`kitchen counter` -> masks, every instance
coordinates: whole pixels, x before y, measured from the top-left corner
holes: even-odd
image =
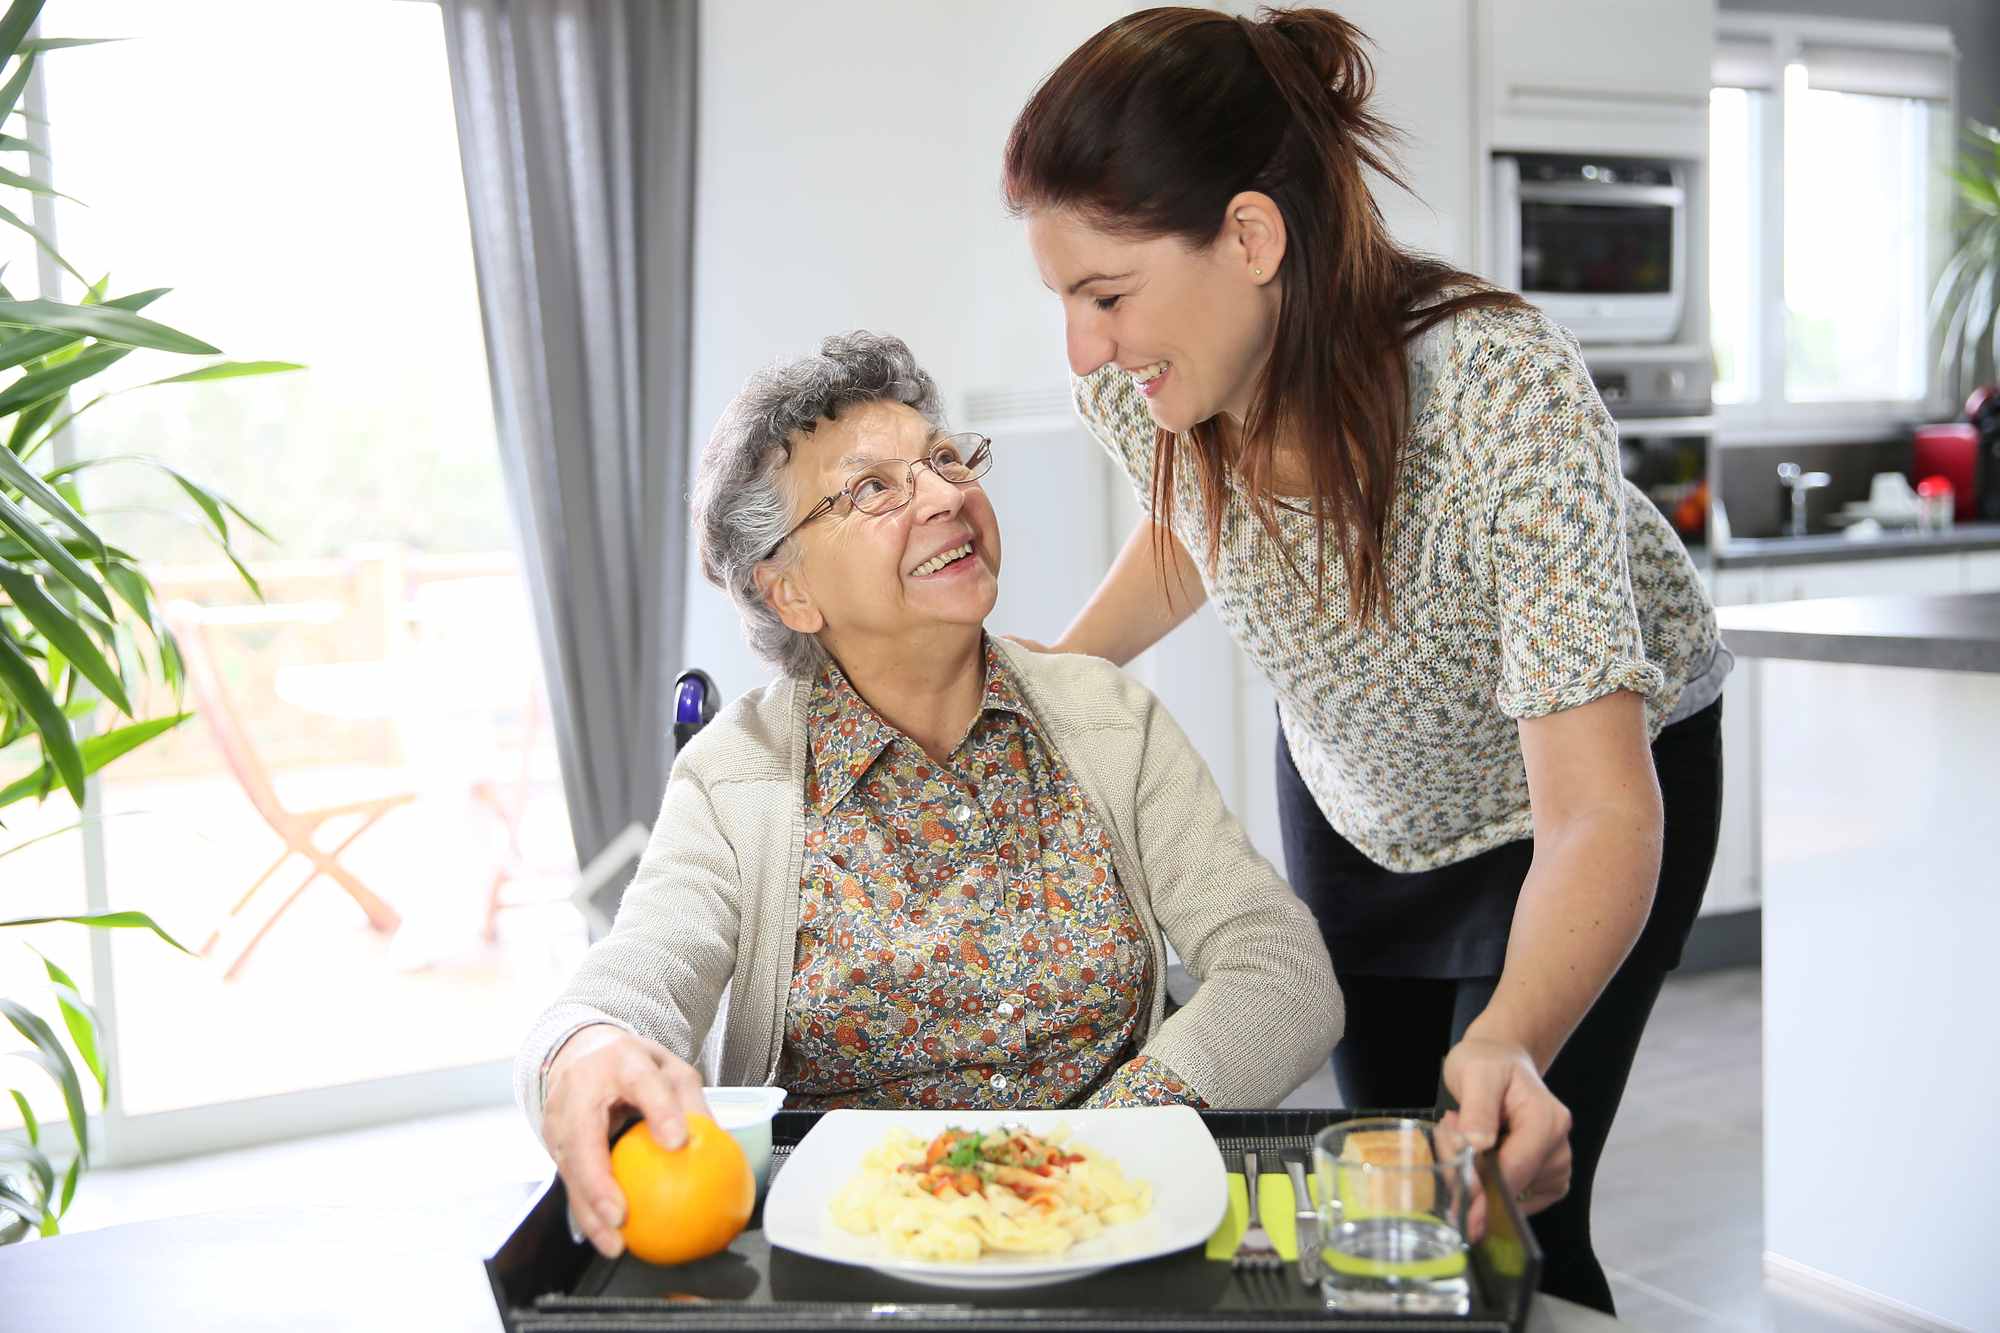
[[[1991,1108],[2000,1104],[2000,1063],[1978,1053],[1996,995],[1991,943],[2000,933],[1994,847],[2000,846],[2000,807],[1993,781],[2000,744],[2000,592],[1842,598],[1722,607],[1717,618],[1758,705],[1756,782],[1764,1040],[1764,1266],[1767,1277],[1899,1324],[1987,1329],[2000,1302],[2000,1276],[1981,1243],[2000,1173],[1990,1148]],[[1855,1190],[1857,1174],[1881,1188]],[[1917,1123],[1921,1133],[1885,1131]]]
[[[1728,646],[1740,656],[1952,671],[2000,673],[2000,592],[1917,596],[1888,596],[1833,598],[1718,608],[1717,618]]]
[[[1919,532],[1913,529],[1886,531],[1874,538],[1861,539],[1835,534],[1741,538],[1710,547],[1710,560],[1717,569],[1747,568],[1944,554],[1971,551],[2000,550],[2000,522],[1961,523],[1942,532]]]

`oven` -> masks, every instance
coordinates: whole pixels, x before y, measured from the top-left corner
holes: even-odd
[[[1674,160],[1503,152],[1493,157],[1493,273],[1500,284],[1517,290],[1585,343],[1636,344],[1669,342],[1678,337],[1688,303],[1690,214],[1684,170]]]
[[[1621,472],[1659,509],[1686,545],[1699,555],[1711,542],[1712,493],[1711,488],[1715,425],[1712,409],[1712,371],[1707,361],[1682,347],[1586,351],[1586,360],[1599,395],[1618,426]]]

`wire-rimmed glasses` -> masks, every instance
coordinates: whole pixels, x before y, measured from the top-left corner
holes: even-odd
[[[989,472],[992,462],[992,440],[974,431],[938,436],[922,459],[885,459],[852,475],[839,492],[822,497],[773,549],[773,553],[802,528],[829,513],[845,500],[854,510],[867,516],[884,516],[908,505],[915,495],[917,467],[927,467],[944,480],[963,487]]]

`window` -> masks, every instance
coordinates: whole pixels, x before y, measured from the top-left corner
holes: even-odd
[[[43,65],[55,185],[88,204],[56,203],[56,244],[68,259],[122,291],[173,287],[151,314],[240,358],[302,361],[302,373],[123,393],[81,418],[71,444],[81,458],[149,454],[211,484],[268,527],[279,543],[242,539],[265,596],[258,602],[196,529],[174,519],[176,491],[146,467],[99,467],[85,474],[87,507],[108,538],[138,553],[202,661],[196,719],[114,764],[95,786],[101,899],[146,911],[193,949],[216,937],[210,956],[194,960],[137,931],[105,941],[109,969],[87,972],[89,941],[70,931],[61,963],[115,1009],[111,1124],[128,1157],[177,1150],[170,1134],[202,1134],[194,1116],[253,1098],[306,1097],[395,1079],[443,1099],[489,1097],[528,1022],[574,963],[584,931],[565,898],[576,871],[538,659],[501,481],[440,9],[396,0],[182,0],[55,0],[43,13],[45,33],[128,39],[50,55]],[[71,911],[85,895],[85,859],[73,834],[11,861]],[[107,389],[177,371],[135,356],[103,377]],[[35,269],[11,247],[5,282],[32,295]],[[352,1088],[324,1104],[316,1124],[354,1114]],[[56,828],[77,818],[54,799],[40,817]],[[309,837],[328,867],[316,877],[300,845]],[[334,811],[308,836],[291,817]],[[159,692],[134,704],[154,716],[171,702]],[[262,1102],[259,1117],[302,1114]],[[69,279],[46,294],[77,299]]]
[[[1727,430],[1837,429],[1849,437],[1930,414],[1946,394],[1937,380],[1927,301],[1948,243],[1948,165],[1953,129],[1951,36],[1942,29],[1898,24],[1857,24],[1744,16],[1725,20],[1717,42],[1711,106],[1711,316],[1717,375],[1714,394]]]

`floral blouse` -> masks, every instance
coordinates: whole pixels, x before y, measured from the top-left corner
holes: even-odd
[[[985,706],[943,767],[878,715],[830,660],[816,678],[808,705],[805,845],[800,923],[778,1078],[794,1107],[1046,1108],[1076,1105],[1202,1104],[1165,1066],[1135,1055],[1151,974],[1151,952],[1112,863],[1109,841],[1079,787],[1038,731],[1008,668],[989,642],[985,647]]]

